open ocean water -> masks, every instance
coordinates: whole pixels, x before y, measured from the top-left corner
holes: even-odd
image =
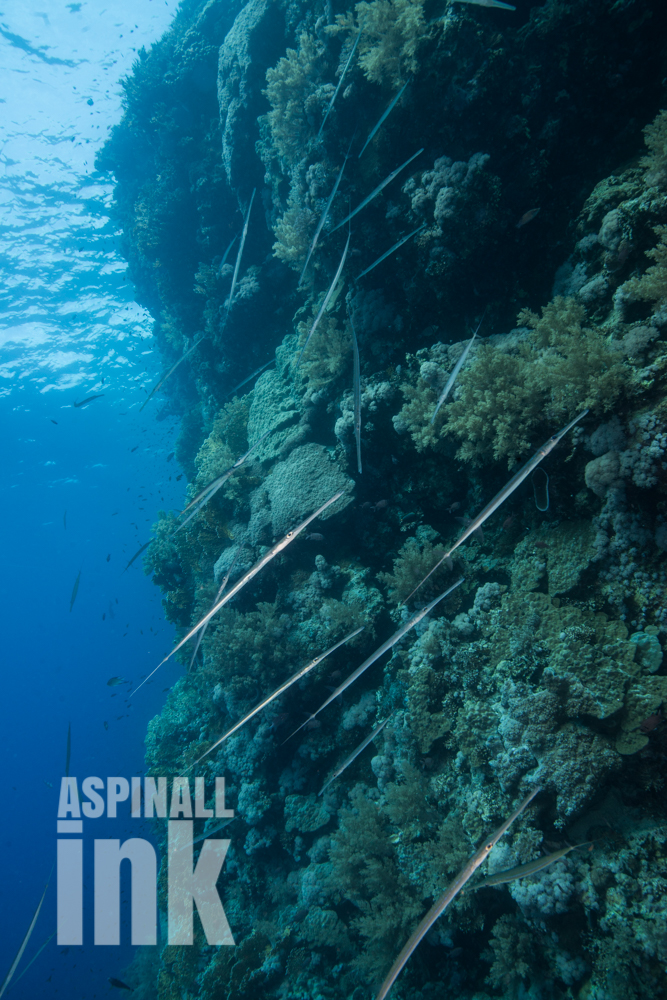
[[[173,629],[163,619],[159,595],[143,571],[140,556],[125,573],[125,565],[146,540],[159,507],[178,506],[183,494],[173,453],[175,420],[155,421],[155,410],[137,411],[160,372],[160,359],[152,348],[150,316],[136,304],[118,248],[119,236],[107,215],[112,187],[93,172],[93,158],[120,114],[119,78],[129,70],[140,46],[151,44],[167,29],[175,7],[161,0],[109,3],[8,3],[0,15],[0,172],[2,281],[0,371],[2,558],[2,720],[3,800],[0,952],[8,969],[24,936],[55,861],[58,794],[66,760],[68,728],[71,724],[71,775],[131,775],[143,771],[143,744],[147,722],[158,709],[177,671],[169,668],[131,704],[127,698],[129,683],[150,670],[170,646]],[[11,984],[7,994],[17,998],[103,996],[130,956],[129,944],[107,949],[92,945],[92,907],[86,906],[85,946],[67,949],[52,940],[21,980]],[[56,929],[55,871],[42,910],[22,963],[26,964]],[[86,885],[92,871],[92,839],[85,846]],[[78,409],[72,405],[98,393],[101,397]],[[70,599],[80,572],[79,588],[70,611]],[[112,677],[124,677],[124,684],[107,686]]]

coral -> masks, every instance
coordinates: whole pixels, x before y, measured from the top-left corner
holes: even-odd
[[[312,127],[307,118],[308,102],[315,90],[315,71],[320,53],[317,41],[305,31],[299,36],[297,49],[287,49],[286,55],[279,60],[275,68],[270,68],[266,73],[267,87],[265,93],[272,107],[266,116],[271,132],[273,144],[279,155],[290,165],[299,160],[311,134]]]
[[[397,603],[404,601],[437,563],[445,552],[445,547],[439,543],[434,544],[435,532],[427,526],[421,526],[417,530],[415,537],[408,538],[400,550],[394,562],[392,573],[378,572],[378,580],[386,585],[390,600]],[[437,571],[420,592],[422,599],[427,600],[443,588],[443,579],[450,571],[445,564]]]
[[[371,82],[388,84],[397,89],[418,67],[417,50],[427,34],[423,0],[362,0],[355,8],[362,39],[359,46],[359,63],[367,79]]]
[[[325,447],[311,442],[294,448],[284,461],[276,463],[258,490],[253,493],[250,500],[251,514],[248,530],[254,545],[261,539],[279,538],[296,525],[341,490],[344,495],[324,512],[321,519],[325,521],[334,516],[350,503],[355,485],[341,470]]]
[[[629,393],[631,373],[614,344],[609,343],[599,330],[583,328],[584,309],[572,299],[557,298],[543,309],[541,317],[525,311],[518,320],[528,328],[521,337],[510,336],[505,343],[480,345],[474,358],[459,374],[453,400],[442,407],[432,430],[425,430],[424,414],[432,409],[433,391],[421,375],[416,385],[408,384],[401,389],[410,401],[397,416],[401,426],[408,429],[419,450],[451,433],[461,442],[457,454],[460,459],[478,464],[491,457],[496,460],[506,458],[510,467],[531,445],[529,435],[546,421],[555,426],[573,417],[584,408],[600,413],[608,411],[622,394]]]

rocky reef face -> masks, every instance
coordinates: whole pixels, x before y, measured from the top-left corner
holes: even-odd
[[[423,942],[392,990],[405,1000],[524,998],[615,1000],[665,996],[665,782],[667,671],[662,652],[667,625],[667,130],[665,10],[656,0],[554,0],[516,12],[471,3],[383,0],[347,4],[274,0],[188,0],[164,40],[140,56],[125,86],[126,111],[97,162],[116,176],[116,208],[138,297],[152,310],[166,370],[203,337],[149,405],[183,415],[177,452],[193,498],[255,444],[252,453],[180,532],[176,512],[161,514],[145,565],[163,592],[167,615],[185,634],[210,608],[226,573],[234,583],[280,538],[336,493],[342,496],[213,617],[197,653],[183,647],[184,674],[147,733],[148,774],[182,774],[233,724],[300,667],[355,629],[365,629],[204,759],[191,774],[224,775],[235,817],[220,891],[237,947],[213,949],[200,933],[195,946],[140,950],[133,969],[139,997],[239,1000],[248,997],[360,999],[372,995],[417,923],[477,847],[535,784],[544,790],[490,855],[489,872],[511,869],[570,843],[594,842],[532,875],[459,895]],[[589,413],[484,525],[411,596],[461,531],[540,444],[586,408]],[[318,716],[288,737],[412,613],[463,575],[464,582]],[[361,474],[357,466],[351,322],[361,349]],[[389,720],[380,734],[320,796],[327,778],[379,722]],[[479,321],[479,335],[436,418],[435,404]],[[419,149],[418,155],[344,226],[340,222]],[[315,232],[337,180],[340,186],[304,273]],[[360,155],[370,131],[404,86],[396,105]],[[365,275],[361,274],[413,229],[416,234]],[[332,281],[331,298],[297,363]],[[241,230],[255,188],[241,259]],[[350,233],[341,282],[333,282]]]

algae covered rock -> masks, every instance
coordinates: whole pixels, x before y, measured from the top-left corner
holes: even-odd
[[[324,512],[321,519],[326,520],[338,513],[351,503],[355,484],[342,470],[329,451],[322,445],[311,443],[294,448],[287,459],[275,465],[260,487],[251,497],[251,517],[248,530],[253,543],[279,537],[297,525],[338,492],[342,490],[343,496]]]

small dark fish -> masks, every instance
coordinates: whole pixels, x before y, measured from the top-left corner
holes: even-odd
[[[167,457],[166,461],[169,462],[174,458],[174,452],[171,452]]]
[[[658,710],[658,712],[651,715],[644,720],[640,725],[640,729],[643,734],[647,734],[653,731],[663,720],[662,710]]]
[[[106,561],[109,562],[111,557],[111,554],[108,554],[106,558]]]
[[[541,542],[535,542],[535,548],[540,549],[547,549],[548,547],[547,543]]]
[[[121,684],[126,683],[123,677],[113,676],[107,682],[107,686],[113,687]]]
[[[138,557],[150,544],[152,540],[150,540],[142,546],[132,557],[127,564],[125,568],[122,572],[124,573],[133,563]]]
[[[461,503],[459,502],[454,502],[445,510],[450,514],[457,510],[461,508]]]
[[[98,398],[102,398],[105,394],[97,394],[89,397],[80,402],[75,402],[71,405],[76,408],[80,408],[85,406],[93,401]]]
[[[502,524],[501,530],[506,531],[511,527],[515,519],[515,515],[510,513],[505,519]]]
[[[380,500],[373,506],[372,510],[376,511],[384,509],[388,506],[389,502],[388,500]]]
[[[134,990],[126,984],[120,980],[113,977],[109,977],[108,981],[111,986],[116,988],[134,992]]]
[[[539,207],[530,210],[524,213],[520,219],[516,224],[517,229],[522,227],[531,221],[537,216],[541,209]]]
[[[70,611],[71,613],[78,592],[80,579],[81,575],[81,571],[80,569],[75,581],[72,592],[70,602]]]
[[[136,446],[131,449],[131,453],[135,452],[138,448],[140,446]]]
[[[325,535],[318,533],[310,533],[304,536],[304,540],[309,541],[313,541],[320,542],[325,540]]]
[[[180,481],[182,478],[182,474],[180,474],[176,476],[176,481]]]
[[[56,425],[58,424],[58,422],[50,418],[51,422]]]
[[[67,511],[65,510],[63,517],[63,521],[64,529],[66,530],[67,527],[66,520]]]
[[[109,727],[108,723],[109,722],[105,721],[103,723],[105,730],[107,730],[108,732]]]
[[[103,613],[102,618],[103,622],[104,621],[106,617],[106,613]]]

